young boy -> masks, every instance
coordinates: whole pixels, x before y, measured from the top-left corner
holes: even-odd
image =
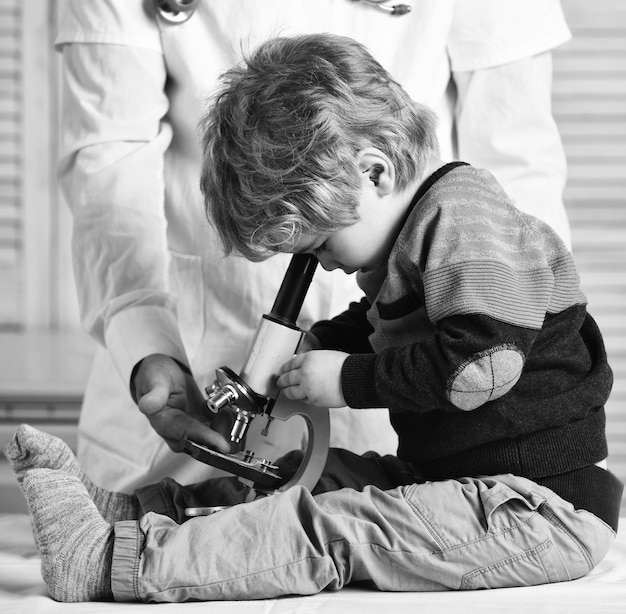
[[[490,173],[459,162],[445,164],[439,160],[433,113],[413,102],[360,44],[328,34],[269,40],[241,67],[229,71],[203,126],[204,164],[202,182],[209,216],[219,231],[226,250],[257,261],[279,252],[314,252],[325,269],[340,268],[357,276],[366,297],[333,320],[314,325],[309,338],[317,349],[299,354],[283,366],[277,382],[286,396],[320,406],[387,407],[400,440],[397,457],[350,456],[334,450],[333,491],[315,495],[299,487],[206,517],[183,520],[181,508],[222,497],[207,483],[184,488],[168,480],[129,495],[109,493],[91,484],[61,441],[23,426],[6,450],[29,500],[46,583],[55,599],[71,601],[106,598],[163,601],[265,598],[340,588],[353,581],[369,582],[380,590],[408,591],[520,586],[568,580],[587,574],[606,554],[615,535],[622,486],[604,465],[607,454],[603,407],[613,383],[600,334],[586,309],[571,254],[547,225],[516,210]]]

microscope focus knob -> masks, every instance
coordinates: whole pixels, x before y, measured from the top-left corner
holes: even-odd
[[[239,397],[239,396],[235,388],[229,384],[225,384],[225,385],[215,390],[209,390],[210,395],[207,401],[207,406],[211,412],[218,413],[221,409],[235,402]]]

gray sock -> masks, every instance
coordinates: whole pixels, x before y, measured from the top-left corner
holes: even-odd
[[[111,600],[111,569],[113,549],[113,529],[100,515],[80,479],[57,470],[37,468],[26,472],[23,477],[23,486],[30,510],[37,543],[42,559],[41,568],[43,578],[52,597],[57,601],[68,602]]]
[[[10,443],[6,445],[4,451],[7,458],[10,462],[21,486],[25,472],[35,468],[46,468],[58,470],[78,478],[82,481],[100,513],[106,521],[112,524],[121,520],[134,520],[138,518],[138,502],[134,495],[111,492],[94,484],[85,474],[72,451],[62,439],[38,430],[28,425],[24,424],[19,426]]]

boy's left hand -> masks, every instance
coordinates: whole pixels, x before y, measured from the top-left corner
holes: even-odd
[[[342,352],[330,350],[312,350],[295,356],[281,367],[277,383],[283,394],[290,399],[303,401],[308,404],[323,407],[342,407],[346,405],[341,386],[341,370],[344,362],[349,354]]]

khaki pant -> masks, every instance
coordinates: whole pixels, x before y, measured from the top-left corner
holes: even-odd
[[[444,481],[405,483],[409,477],[408,467],[393,457],[357,456],[340,451],[334,452],[320,490],[342,486],[336,475],[344,475],[351,486],[315,495],[300,487],[231,508],[213,515],[185,520],[182,511],[185,505],[214,505],[237,501],[243,494],[235,480],[215,480],[185,488],[170,480],[137,492],[144,511],[151,506],[162,513],[148,512],[139,520],[116,523],[111,586],[116,600],[164,601],[261,599],[293,594],[306,595],[327,589],[336,590],[352,582],[364,582],[383,591],[430,591],[525,586],[571,580],[585,575],[605,556],[615,536],[611,528],[588,511],[577,510],[550,490],[529,480],[511,474]]]

